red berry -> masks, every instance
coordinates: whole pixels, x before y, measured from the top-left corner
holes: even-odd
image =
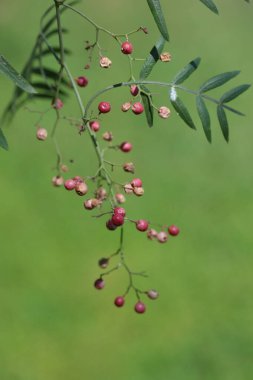
[[[121,46],[121,50],[123,54],[131,54],[133,50],[133,45],[128,41],[124,41],[126,42],[123,42]]]
[[[101,258],[98,263],[99,266],[104,269],[107,268],[107,267],[109,263],[109,259],[107,258]]]
[[[130,90],[130,91],[133,96],[137,96],[139,92],[139,90],[138,86],[134,85],[131,85]]]
[[[114,215],[123,215],[121,216],[125,217],[126,213],[125,209],[122,207],[115,207],[113,211]]]
[[[147,231],[149,225],[148,221],[144,220],[140,219],[142,220],[138,220],[135,222],[136,224],[137,231],[138,230],[142,232]]]
[[[126,153],[131,151],[132,149],[132,144],[129,142],[123,142],[120,146],[121,151]]]
[[[66,189],[67,190],[73,190],[76,186],[76,181],[72,179],[69,179],[65,181],[64,186]]]
[[[98,106],[98,109],[100,113],[106,113],[110,112],[111,108],[111,106],[109,102],[100,102]]]
[[[95,280],[94,285],[95,288],[99,290],[103,289],[105,285],[105,283],[103,279],[102,278],[98,278],[100,279]]]
[[[114,214],[111,219],[112,223],[116,226],[120,226],[124,224],[124,216],[120,214]]]
[[[144,108],[142,104],[143,103],[137,102],[133,104],[132,107],[132,112],[137,115],[142,113],[144,110]]]
[[[149,298],[153,300],[158,298],[159,296],[159,294],[156,290],[152,289],[146,292],[146,293]]]
[[[138,178],[136,178],[131,181],[131,185],[134,187],[142,187],[142,180]]]
[[[119,296],[115,298],[114,302],[115,306],[120,307],[122,307],[124,305],[125,301],[124,297],[120,296]]]
[[[180,230],[177,226],[173,225],[171,225],[168,229],[169,234],[173,236],[177,236],[179,234]]]
[[[95,121],[90,121],[89,124],[90,128],[95,132],[98,132],[100,128],[100,123],[98,121],[94,120]]]
[[[111,219],[107,221],[106,224],[107,229],[111,231],[115,230],[117,227],[112,221]]]
[[[145,312],[146,311],[146,307],[144,303],[140,301],[138,301],[135,305],[134,309],[135,309],[136,312],[141,314]]]
[[[87,78],[83,76],[78,76],[80,77],[76,78],[76,82],[79,87],[86,87],[88,84],[88,80]]]

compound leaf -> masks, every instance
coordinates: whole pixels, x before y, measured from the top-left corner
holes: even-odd
[[[222,96],[220,99],[220,102],[223,103],[227,103],[231,101],[236,98],[244,92],[249,89],[251,85],[247,84],[242,84],[244,85],[240,85],[228,91],[224,94]]]
[[[206,92],[218,87],[221,86],[226,83],[230,80],[237,76],[240,72],[241,71],[230,71],[232,72],[227,72],[220,74],[217,75],[209,79],[201,86],[199,91],[203,93],[204,92]]]

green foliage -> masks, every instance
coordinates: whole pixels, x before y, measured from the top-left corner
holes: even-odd
[[[152,104],[152,97],[150,92],[148,88],[143,85],[141,85],[141,91],[140,93],[144,107],[146,117],[149,128],[153,126],[153,114],[154,112]]]
[[[216,14],[220,13],[218,11],[218,9],[213,0],[199,0],[214,13]],[[248,3],[251,1],[249,0],[243,0]]]
[[[148,77],[150,74],[153,68],[159,59],[160,56],[163,50],[165,44],[165,40],[163,36],[161,36],[151,50],[142,67],[140,73],[140,79],[144,79]]]
[[[161,34],[164,38],[165,40],[169,41],[169,35],[166,23],[163,12],[161,6],[160,1],[158,0],[147,0],[148,5],[152,13],[154,19]]]
[[[198,67],[200,63],[201,60],[198,56],[197,58],[193,60],[188,64],[180,71],[178,73],[174,79],[172,79],[172,83],[177,85],[183,83]]]
[[[8,143],[5,137],[1,128],[0,129],[0,147],[6,150],[8,150]]]

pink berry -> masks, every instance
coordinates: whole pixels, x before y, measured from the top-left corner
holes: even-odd
[[[125,203],[126,199],[124,195],[120,193],[117,193],[115,196],[117,203],[118,203],[120,204]]]
[[[149,225],[148,221],[140,219],[141,220],[138,220],[135,222],[137,230],[141,231],[142,232],[147,231]]]
[[[127,112],[131,107],[131,103],[129,102],[125,102],[127,103],[123,103],[121,106],[121,110],[124,112]]]
[[[134,187],[142,187],[142,180],[138,178],[136,178],[131,181],[131,185]]]
[[[81,196],[85,195],[85,193],[86,195],[88,191],[88,187],[85,182],[77,182],[75,188],[76,193]]]
[[[124,216],[120,214],[114,214],[111,219],[112,223],[116,226],[120,226],[124,224]]]
[[[157,237],[157,231],[153,229],[151,229],[147,231],[147,235],[148,239],[152,240]]]
[[[144,106],[141,104],[143,103],[137,102],[133,104],[132,107],[132,112],[137,115],[142,113],[144,110]]]
[[[111,108],[111,106],[109,102],[100,102],[98,106],[98,109],[100,113],[106,113],[110,112]]]
[[[133,45],[128,41],[124,41],[126,42],[123,42],[121,46],[121,50],[123,54],[131,54],[133,50]]]
[[[124,297],[120,296],[119,296],[115,298],[114,302],[115,306],[120,307],[122,307],[124,305],[125,301]]]
[[[103,269],[107,268],[107,267],[109,263],[109,259],[107,258],[101,258],[98,263],[99,266]]]
[[[138,196],[142,196],[144,193],[144,188],[142,187],[134,187],[133,190],[134,194]]]
[[[146,293],[149,298],[153,300],[158,298],[159,296],[159,294],[156,290],[152,289],[146,292]]]
[[[132,194],[133,192],[133,188],[131,184],[129,183],[128,183],[124,185],[124,190],[126,194]]]
[[[173,236],[177,236],[179,234],[180,230],[177,226],[173,225],[171,225],[168,229],[169,234]]]
[[[146,311],[146,307],[144,303],[140,301],[138,301],[135,305],[135,307],[134,308],[137,313],[141,314],[145,312]]]
[[[113,211],[114,215],[123,215],[121,216],[125,217],[126,213],[125,209],[122,207],[115,207]]]
[[[64,186],[66,190],[71,190],[75,189],[76,185],[76,181],[72,179],[69,179],[65,181]]]
[[[107,221],[106,224],[107,229],[111,231],[115,230],[117,227],[115,224],[114,225],[111,219]]]
[[[72,178],[76,183],[83,182],[83,178],[79,176],[76,176]]]
[[[167,242],[168,238],[168,234],[166,232],[162,231],[156,234],[158,235],[156,236],[158,241],[161,243],[163,243]]]
[[[99,290],[103,289],[105,285],[105,283],[103,279],[102,278],[98,278],[100,279],[95,280],[94,285],[95,288]]]
[[[113,140],[113,136],[111,132],[110,131],[106,131],[103,135],[104,136],[102,136],[104,140],[109,142]]]
[[[100,123],[98,121],[94,120],[95,121],[90,121],[89,124],[90,128],[95,132],[98,132],[100,128]]]
[[[128,162],[124,164],[123,165],[123,170],[126,172],[134,173],[135,169],[134,164],[132,162]]]
[[[130,91],[133,96],[137,96],[139,92],[139,90],[138,86],[134,85],[131,85],[130,90]]]
[[[36,135],[37,139],[41,141],[45,141],[47,137],[48,134],[46,129],[44,128],[38,128],[37,131]]]
[[[79,87],[86,87],[88,85],[88,81],[87,77],[83,76],[78,76],[80,77],[76,78],[76,82]]]
[[[55,187],[59,187],[59,186],[63,185],[64,181],[63,177],[59,176],[54,176],[52,179],[52,183]]]
[[[132,144],[129,142],[124,142],[120,145],[120,149],[121,151],[126,153],[131,151],[132,149]]]
[[[63,106],[64,105],[61,99],[57,98],[53,100],[52,103],[52,107],[57,110],[61,109]]]

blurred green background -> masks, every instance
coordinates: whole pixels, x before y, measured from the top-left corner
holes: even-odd
[[[174,114],[166,121],[157,118],[153,129],[146,127],[145,117],[120,113],[120,104],[128,100],[129,94],[126,87],[107,94],[106,99],[112,102],[113,112],[102,119],[103,130],[112,130],[116,142],[132,140],[135,148],[127,157],[113,152],[112,159],[116,161],[133,160],[145,187],[145,195],[142,199],[131,198],[127,203],[128,215],[181,226],[181,235],[164,246],[150,241],[127,225],[125,247],[129,264],[136,270],[146,270],[151,276],[147,279],[140,279],[140,287],[160,290],[159,301],[147,301],[147,313],[141,316],[133,312],[134,297],[130,294],[124,309],[115,309],[113,299],[124,291],[127,279],[123,273],[115,273],[107,278],[107,287],[99,293],[91,285],[100,272],[97,262],[100,257],[110,255],[118,247],[118,233],[109,233],[104,227],[104,219],[91,219],[91,214],[83,210],[81,199],[51,185],[55,162],[54,146],[49,138],[45,143],[38,142],[35,137],[37,115],[22,109],[5,132],[10,144],[10,152],[0,151],[1,182],[0,191],[1,207],[0,252],[0,380],[79,380],[83,379],[160,380],[228,380],[249,379],[253,378],[253,296],[252,266],[253,176],[252,170],[253,148],[253,96],[251,90],[233,102],[233,106],[246,113],[244,118],[229,114],[231,143],[223,141],[212,104],[213,145],[206,142],[200,123],[196,132],[189,129]],[[252,82],[252,27],[253,6],[238,0],[216,1],[221,16],[215,16],[197,0],[162,1],[172,42],[167,48],[174,58],[170,64],[158,64],[152,74],[151,79],[170,80],[177,71],[197,55],[202,57],[200,68],[189,81],[187,87],[196,88],[210,76],[239,68],[243,72],[226,89],[239,84]],[[77,16],[66,12],[62,21],[71,31],[66,38],[66,45],[74,51],[68,62],[74,75],[88,75],[90,83],[83,93],[84,102],[99,88],[128,78],[128,67],[115,42],[103,34],[101,44],[114,62],[110,71],[99,69],[95,59],[89,72],[82,70],[88,59],[84,49],[85,41],[94,39],[93,29]],[[30,51],[37,33],[40,15],[50,5],[50,1],[2,0],[0,6],[1,53],[20,71]],[[84,1],[78,6],[100,24],[116,32],[127,32],[141,25],[149,27],[149,35],[139,34],[132,36],[136,57],[145,57],[159,35],[145,1],[109,1]],[[70,168],[69,175],[93,175],[97,161],[87,135],[79,136],[68,123],[62,121],[57,136],[66,162]],[[0,108],[4,108],[11,94],[12,84],[1,75]],[[156,105],[168,104],[166,89],[154,88]],[[69,98],[63,111],[63,115],[76,116],[78,112],[74,99]],[[41,124],[51,130],[55,118],[52,113]],[[36,102],[31,105],[32,109],[46,109],[46,103]],[[187,104],[194,105],[192,97],[184,96]],[[124,182],[131,177],[119,174]],[[193,118],[198,119],[192,106]]]

